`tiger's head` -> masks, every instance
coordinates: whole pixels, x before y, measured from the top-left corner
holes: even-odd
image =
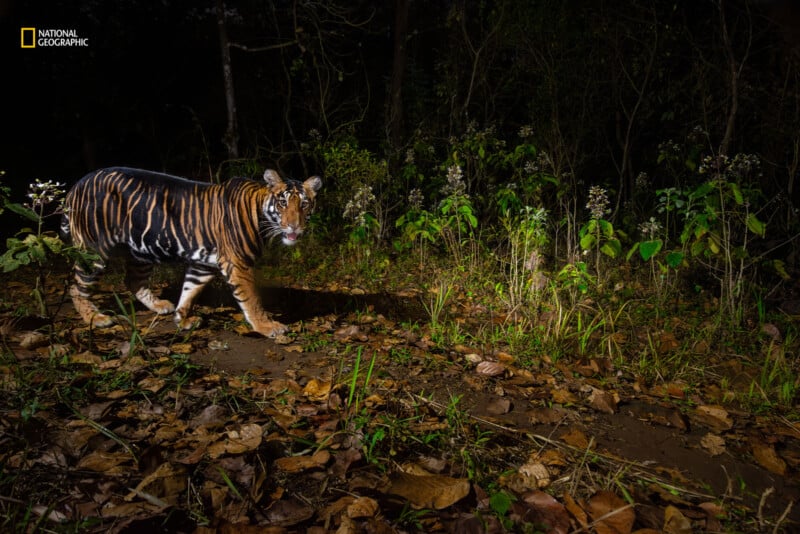
[[[265,202],[263,210],[265,215],[265,232],[268,237],[281,236],[284,245],[294,245],[299,237],[304,231],[306,223],[314,209],[316,192],[321,188],[322,182],[320,176],[313,176],[302,182],[294,180],[283,180],[275,170],[267,170],[264,174],[264,179],[270,191],[269,195]]]

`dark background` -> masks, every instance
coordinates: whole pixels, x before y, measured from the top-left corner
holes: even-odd
[[[24,2],[9,0],[1,3],[5,139],[0,145],[0,167],[6,171],[3,181],[18,193],[35,178],[73,182],[91,169],[113,165],[138,166],[200,179],[223,178],[247,168],[232,161],[273,167],[298,178],[325,172],[324,163],[303,148],[316,130],[323,141],[349,136],[387,162],[393,174],[401,167],[406,150],[422,139],[436,150],[435,159],[444,161],[450,136],[461,135],[472,125],[494,128],[497,137],[514,140],[521,125],[532,125],[535,143],[583,183],[604,183],[623,200],[631,198],[635,175],[647,171],[660,188],[679,179],[659,168],[659,146],[669,139],[684,145],[697,127],[707,134],[703,149],[711,153],[758,153],[764,166],[760,185],[766,197],[781,195],[790,202],[781,224],[790,229],[798,194],[794,183],[800,158],[800,70],[798,66],[799,9],[795,2],[762,0],[634,1],[496,1],[399,0],[383,2],[263,1],[227,2],[224,21],[229,40],[238,123],[238,157],[233,157],[224,140],[227,127],[217,3],[182,0],[100,2]],[[20,26],[73,29],[91,42],[89,48],[20,48]],[[326,176],[326,189],[336,188],[337,176]]]

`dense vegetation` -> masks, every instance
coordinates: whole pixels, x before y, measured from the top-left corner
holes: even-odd
[[[64,186],[99,166],[126,164],[214,181],[245,175],[256,178],[269,166],[299,178],[319,173],[324,181],[311,231],[298,248],[270,252],[264,266],[265,277],[304,287],[372,294],[417,290],[425,312],[422,324],[408,325],[437,355],[460,352],[466,346],[511,356],[517,368],[565,372],[565,363],[602,381],[625,377],[638,387],[702,396],[706,402],[793,421],[797,420],[797,253],[800,151],[800,45],[793,30],[800,14],[790,1],[635,2],[520,1],[474,2],[240,2],[200,9],[190,2],[117,2],[111,17],[102,2],[83,3],[79,16],[57,2],[52,24],[74,25],[93,38],[91,50],[36,51],[11,58],[28,76],[17,85],[19,137],[4,147],[1,205],[13,229],[0,260],[4,270],[30,273],[33,304],[8,295],[1,303],[6,315],[56,316],[52,288],[61,285],[66,263],[82,256],[52,232]]]

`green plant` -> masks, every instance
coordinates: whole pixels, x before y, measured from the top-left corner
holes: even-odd
[[[411,248],[416,250],[420,266],[424,266],[428,253],[428,244],[434,244],[442,229],[435,215],[426,210],[421,208],[421,191],[415,188],[409,196],[409,201],[411,206],[407,212],[399,217],[394,225],[400,230],[401,234],[394,242],[395,248],[399,251]]]
[[[601,253],[612,258],[617,258],[621,252],[621,244],[616,231],[612,223],[602,217],[610,212],[608,195],[606,190],[598,186],[592,186],[589,191],[589,197],[586,206],[590,213],[590,220],[579,230],[580,245],[583,250],[587,252],[595,249],[596,255],[595,275],[599,276],[601,272],[600,267],[600,257]]]
[[[557,274],[555,278],[557,285],[556,291],[561,290],[567,290],[571,298],[573,304],[576,302],[578,294],[586,294],[589,289],[595,282],[595,277],[589,274],[587,266],[585,262],[567,263]]]
[[[685,209],[686,221],[680,236],[681,243],[687,246],[693,258],[697,259],[719,281],[719,317],[730,321],[736,327],[743,321],[747,274],[757,261],[749,255],[749,249],[752,237],[765,237],[766,225],[758,216],[756,206],[762,192],[750,183],[759,175],[760,160],[755,155],[737,154],[732,160],[722,154],[715,157],[707,156],[698,171],[702,174],[710,174],[710,178],[688,194],[689,202]]]
[[[140,353],[145,353],[147,350],[142,329],[139,327],[133,299],[129,299],[127,306],[118,294],[114,293],[114,297],[117,305],[120,311],[120,315],[116,316],[122,320],[118,323],[125,329],[127,329],[128,341],[128,356],[133,356]],[[153,318],[153,324],[160,317],[156,314]]]
[[[505,277],[505,284],[496,286],[496,292],[505,302],[509,310],[513,313],[523,307],[535,315],[538,311],[541,295],[546,286],[546,278],[542,272],[542,250],[548,240],[546,232],[547,212],[542,208],[536,209],[526,206],[516,215],[506,214],[502,221],[508,245],[508,252],[501,260]]]
[[[435,225],[455,265],[469,270],[473,265],[476,255],[476,245],[474,231],[477,227],[477,219],[472,202],[468,194],[461,167],[457,162],[447,168],[447,183],[441,190],[445,196],[439,203],[435,221]]]
[[[663,227],[653,216],[649,220],[638,225],[638,229],[644,240],[634,243],[626,256],[626,260],[630,261],[633,255],[638,252],[640,257],[649,267],[651,280],[658,299],[656,310],[660,310],[665,298],[672,279],[669,274],[676,272],[678,268],[684,261],[684,252],[677,250],[669,250],[664,254],[663,263],[658,256],[664,245],[664,240],[660,237]]]
[[[45,222],[47,218],[60,215],[62,211],[64,193],[63,184],[49,180],[45,182],[38,180],[30,185],[28,196],[31,201],[24,205],[9,201],[7,188],[0,188],[0,200],[4,209],[8,209],[24,217],[35,224],[35,228],[24,228],[18,232],[16,236],[7,239],[6,244],[7,249],[0,257],[0,265],[5,273],[15,271],[24,266],[33,265],[35,269],[35,284],[30,294],[34,298],[40,315],[48,316],[46,297],[47,266],[56,258],[66,259],[70,264],[76,261],[91,262],[96,259],[96,255],[68,245],[56,234],[45,229]]]
[[[505,529],[512,529],[514,522],[507,516],[515,500],[514,496],[502,490],[491,493],[489,500],[489,506],[492,511],[499,520]]]
[[[437,286],[430,291],[431,295],[428,301],[423,301],[423,305],[430,318],[431,331],[435,331],[439,329],[441,324],[442,315],[453,293],[454,287],[452,282],[444,278],[439,280]]]

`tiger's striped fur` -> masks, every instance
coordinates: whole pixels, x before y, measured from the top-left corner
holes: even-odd
[[[286,326],[270,319],[261,306],[255,283],[254,266],[266,238],[281,237],[283,244],[292,245],[304,231],[307,220],[313,210],[315,197],[323,182],[316,175],[301,183],[293,180],[283,181],[275,171],[269,170],[264,173],[265,183],[244,179],[233,179],[221,184],[208,184],[144,170],[116,167],[96,171],[83,177],[66,195],[62,232],[70,236],[76,246],[95,251],[100,258],[89,270],[76,263],[70,294],[76,309],[87,323],[100,327],[112,324],[113,318],[100,312],[90,300],[91,291],[106,267],[106,261],[115,249],[124,248],[129,252],[126,279],[127,285],[140,302],[159,315],[175,312],[175,321],[181,328],[189,329],[198,323],[190,314],[193,300],[218,271],[222,273],[253,330],[269,337],[285,332]],[[187,267],[177,308],[171,302],[157,298],[146,285],[154,263],[174,260],[185,262]]]

